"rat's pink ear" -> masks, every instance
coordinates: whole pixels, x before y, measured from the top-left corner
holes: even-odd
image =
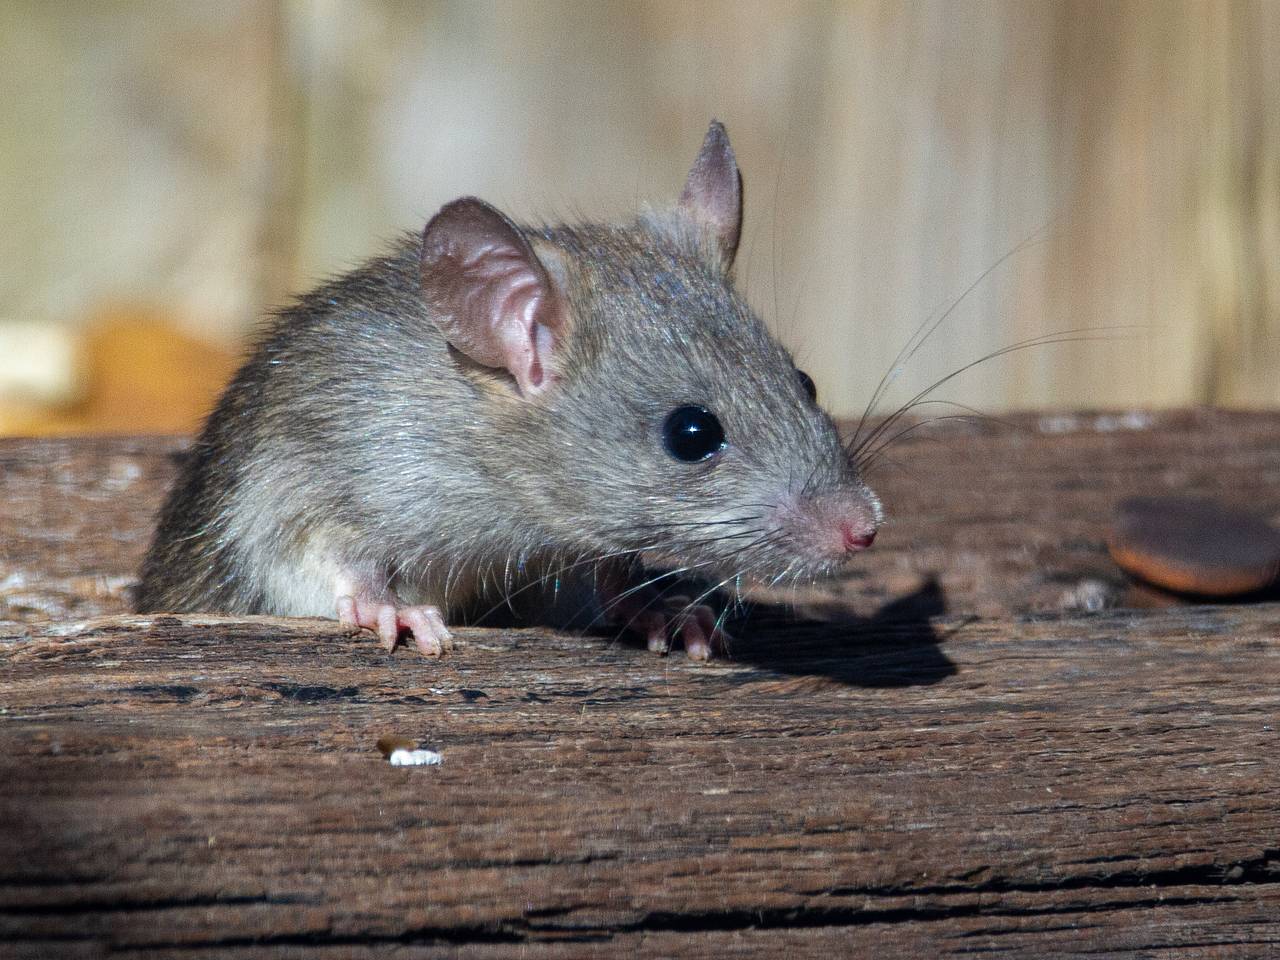
[[[566,327],[564,303],[548,272],[518,228],[498,210],[478,199],[468,196],[445,205],[424,229],[420,269],[422,292],[433,319],[451,345],[477,363],[509,371],[526,397],[539,393],[555,380],[552,358]]]
[[[689,173],[679,201],[679,209],[697,226],[709,235],[718,246],[724,267],[727,271],[732,265],[741,234],[742,218],[742,180],[726,130],[718,120],[712,120],[699,153]]]

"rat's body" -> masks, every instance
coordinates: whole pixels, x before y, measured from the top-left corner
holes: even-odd
[[[520,228],[480,201],[465,198],[443,208],[420,237],[405,238],[388,255],[303,297],[272,324],[213,412],[164,510],[138,592],[138,608],[334,616],[377,629],[390,646],[401,629],[410,629],[427,654],[448,648],[446,622],[564,569],[591,570],[607,607],[627,594],[625,573],[638,562],[712,577],[818,575],[832,571],[874,536],[880,508],[857,476],[828,416],[814,405],[802,374],[732,288],[730,269],[740,229],[740,182],[723,127],[713,124],[676,209],[619,226]],[[622,625],[643,631],[656,647],[679,631],[691,653],[709,654],[714,629],[701,608],[675,621],[638,592],[620,606]]]

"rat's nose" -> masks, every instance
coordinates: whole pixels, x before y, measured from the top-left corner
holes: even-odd
[[[881,519],[880,503],[871,492],[860,486],[846,485],[827,489],[799,499],[795,505],[781,512],[780,523],[788,529],[798,552],[810,560],[823,575],[831,573],[874,542]]]
[[[846,520],[840,523],[840,531],[842,536],[844,549],[847,553],[853,553],[870,547],[876,536],[875,528],[868,529]]]

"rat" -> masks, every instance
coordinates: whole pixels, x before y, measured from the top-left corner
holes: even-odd
[[[706,597],[669,599],[646,578],[651,570],[694,575],[717,585],[828,576],[872,543],[883,516],[813,385],[734,286],[733,266],[742,227],[742,179],[725,128],[713,119],[677,202],[619,224],[520,225],[477,197],[454,200],[383,255],[297,299],[270,320],[207,420],[163,507],[136,591],[137,610],[320,616],[376,631],[388,651],[410,633],[422,654],[438,657],[453,647],[449,626],[529,588],[555,591],[569,581],[581,582],[601,617],[665,653],[678,638],[691,658],[706,659],[729,640]]]

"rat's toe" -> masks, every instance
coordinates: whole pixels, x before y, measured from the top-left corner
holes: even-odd
[[[723,618],[717,614],[712,607],[705,605],[698,605],[693,611],[693,616],[710,641],[712,652],[718,656],[727,653],[729,644],[733,642],[733,637],[724,629],[721,622]]]
[[[398,638],[399,627],[397,621],[396,610],[393,604],[350,595],[340,595],[335,598],[336,609],[339,621],[342,625],[375,630],[378,634],[381,644],[388,650],[393,650]]]
[[[336,597],[336,603],[338,618],[341,625],[349,627],[360,627],[357,603],[354,597],[349,595]]]
[[[423,656],[438,657],[453,649],[452,635],[445,624],[440,609],[433,606],[405,607],[401,612],[401,616],[409,630],[413,633],[416,644]]]
[[[376,612],[376,629],[383,647],[388,651],[393,651],[398,641],[400,625],[395,605],[388,603],[378,605]]]
[[[712,655],[712,647],[710,635],[704,631],[701,625],[696,618],[690,618],[680,628],[680,632],[685,648],[687,657],[691,660],[704,661],[711,659]]]
[[[665,655],[669,653],[671,645],[671,638],[668,628],[667,618],[658,612],[648,612],[638,617],[635,624],[634,629],[645,638],[648,650],[661,655]]]
[[[676,597],[669,601],[670,616],[669,625],[671,632],[680,636],[688,657],[693,660],[705,661],[726,652],[730,636],[719,626],[719,618],[713,608],[704,604],[692,604],[687,597]]]

